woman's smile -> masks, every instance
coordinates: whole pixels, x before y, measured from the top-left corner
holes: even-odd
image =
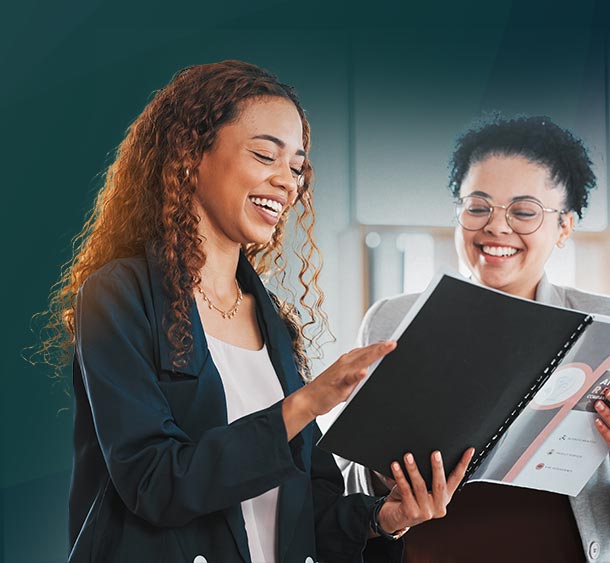
[[[262,217],[265,221],[271,225],[277,224],[285,207],[288,199],[277,196],[268,195],[260,196],[251,195],[248,199],[253,205],[256,210]]]
[[[481,259],[490,264],[502,264],[516,257],[522,250],[522,249],[500,243],[488,242],[474,244],[478,248],[481,255]]]

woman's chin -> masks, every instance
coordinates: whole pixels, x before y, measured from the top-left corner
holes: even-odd
[[[494,289],[502,290],[511,283],[511,276],[506,272],[502,272],[495,269],[484,268],[482,269],[478,269],[472,273],[473,275],[478,282],[487,287]]]
[[[249,245],[247,244],[252,244],[264,246],[272,242],[273,235],[273,229],[269,232],[263,232],[265,233],[258,232],[254,233],[250,233],[246,240],[244,244]]]

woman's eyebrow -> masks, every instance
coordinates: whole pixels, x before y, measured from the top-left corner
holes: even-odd
[[[286,148],[286,143],[280,139],[272,135],[265,134],[257,135],[250,139],[259,139],[271,141],[282,149]],[[300,149],[295,152],[296,155],[305,157],[306,155],[305,150]]]
[[[474,191],[466,195],[471,196],[476,196],[485,198],[490,199],[492,199],[492,197],[488,194],[486,192],[480,191]]]
[[[529,195],[524,195],[522,196],[517,196],[513,198],[512,199],[511,201],[532,200],[539,202],[541,201],[536,198],[536,197]]]
[[[520,196],[516,196],[511,199],[511,202],[526,200],[532,200],[540,202],[535,196],[527,195],[522,195]],[[494,201],[493,200],[492,196],[491,196],[485,192],[481,191],[474,191],[470,193],[469,192],[468,196],[475,196],[480,197]]]

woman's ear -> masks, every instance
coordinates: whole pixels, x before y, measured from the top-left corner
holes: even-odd
[[[570,236],[573,230],[574,226],[574,216],[572,211],[568,211],[560,216],[559,232],[559,236],[556,244],[559,248],[563,248],[567,240]]]

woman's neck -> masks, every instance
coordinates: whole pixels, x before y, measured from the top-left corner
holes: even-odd
[[[509,294],[531,300],[535,300],[538,284],[540,283],[540,279],[533,283],[528,283],[522,284],[515,286],[508,287],[503,290]]]
[[[212,294],[222,299],[235,295],[235,281],[240,249],[237,245],[221,248],[210,241],[206,241],[203,247],[203,251],[205,255],[205,263],[201,270],[201,285],[206,294]]]

